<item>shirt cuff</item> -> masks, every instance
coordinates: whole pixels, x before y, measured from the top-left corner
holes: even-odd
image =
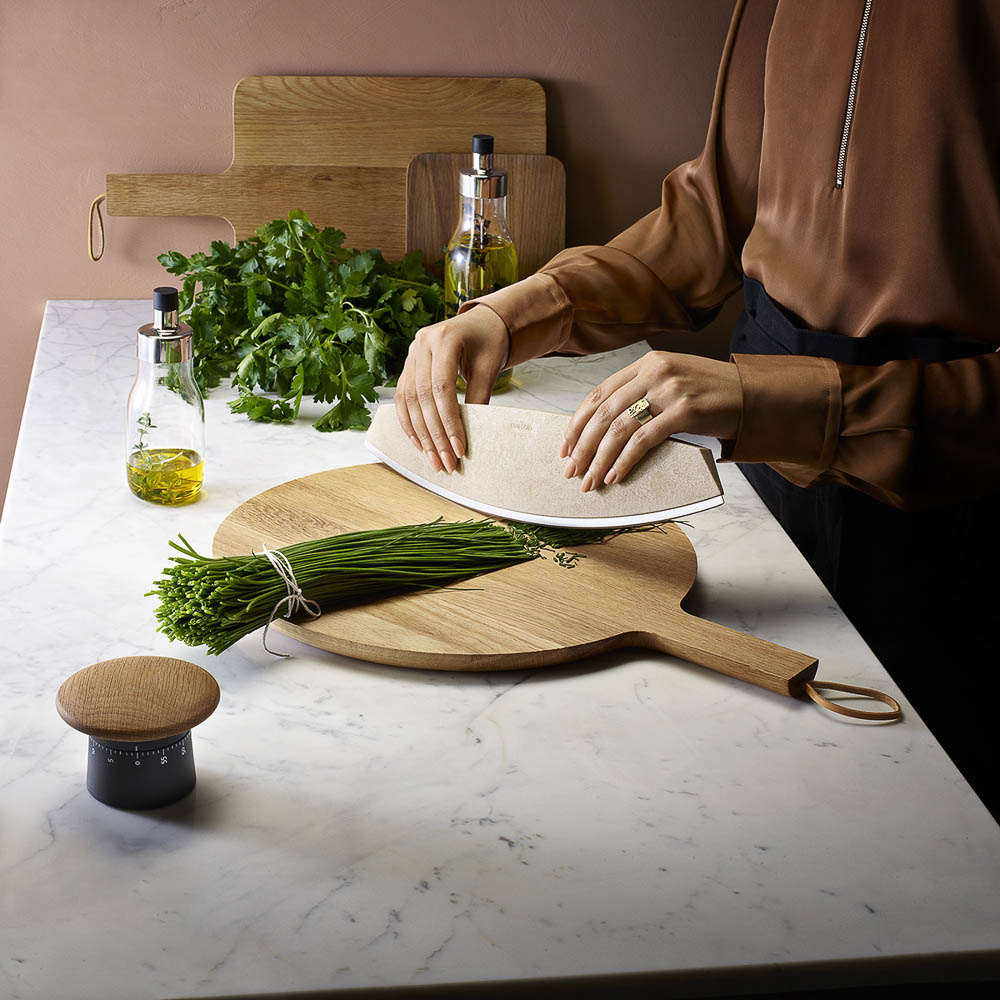
[[[777,355],[733,355],[730,360],[736,364],[743,391],[742,412],[736,441],[723,442],[722,461],[784,463],[806,467],[818,476],[832,465],[838,444],[842,411],[842,397],[839,373],[834,361],[824,358]]]
[[[555,281],[547,274],[535,274],[512,285],[462,304],[458,311],[461,314],[476,306],[487,306],[500,316],[507,328],[510,339],[510,351],[506,364],[506,368],[557,351],[568,337],[572,324],[573,309],[566,295]]]

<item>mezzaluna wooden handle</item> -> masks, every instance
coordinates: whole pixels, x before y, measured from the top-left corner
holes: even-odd
[[[677,610],[669,615],[663,632],[644,631],[631,634],[632,644],[654,649],[790,697],[798,697],[804,693],[806,683],[816,675],[818,659]]]

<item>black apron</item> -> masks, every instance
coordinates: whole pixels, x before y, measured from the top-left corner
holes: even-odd
[[[999,820],[1000,798],[993,793],[996,752],[986,734],[994,724],[987,703],[999,687],[995,679],[1000,660],[994,650],[995,618],[1000,610],[1000,532],[998,495],[925,511],[900,511],[847,486],[832,485],[799,488],[764,464],[740,464],[741,470],[887,670]],[[958,341],[933,334],[854,338],[801,328],[772,300],[759,282],[746,278],[745,311],[733,329],[731,353],[825,357],[849,365],[878,365],[893,360],[918,359],[931,364],[989,352],[990,345]]]

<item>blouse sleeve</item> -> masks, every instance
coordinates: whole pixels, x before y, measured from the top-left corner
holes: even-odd
[[[766,462],[795,484],[834,483],[851,486],[891,506],[907,509],[931,508],[1000,492],[1000,353],[992,352],[948,362],[897,361],[875,366],[840,365],[827,359],[738,355],[734,357],[744,389],[744,408],[736,441],[723,443],[723,458],[737,461]]]

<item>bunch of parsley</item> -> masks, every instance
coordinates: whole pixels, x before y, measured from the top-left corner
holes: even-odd
[[[443,290],[424,268],[420,251],[408,255],[398,264],[387,262],[377,249],[360,252],[343,247],[344,233],[333,228],[318,229],[302,211],[292,211],[287,218],[261,225],[255,236],[232,245],[213,240],[208,253],[197,252],[187,257],[173,250],[157,257],[169,273],[183,277],[180,304],[182,318],[193,328],[195,378],[204,393],[230,376],[239,396],[228,404],[234,412],[246,413],[250,420],[285,422],[296,419],[303,396],[336,404],[313,424],[320,431],[368,428],[371,419],[366,403],[377,399],[376,386],[395,383],[417,330],[443,316]]]

